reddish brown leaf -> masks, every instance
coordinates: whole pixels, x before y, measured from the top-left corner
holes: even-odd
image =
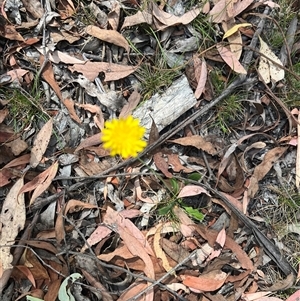
[[[164,158],[162,152],[156,152],[153,157],[153,159],[157,168],[168,178],[172,178],[173,176],[168,170],[169,167],[168,164]]]
[[[67,202],[64,212],[64,216],[65,215],[68,213],[72,213],[80,211],[84,209],[93,209],[98,208],[98,206],[88,203],[83,202],[78,200],[72,199]]]
[[[240,74],[247,74],[247,72],[245,69],[238,60],[236,56],[228,49],[224,46],[219,44],[217,45],[217,49],[222,58],[229,67],[234,71]]]
[[[30,204],[32,204],[38,196],[42,194],[50,185],[52,181],[56,174],[58,167],[58,163],[56,162],[43,172],[41,173],[31,181],[27,183],[21,188],[19,194],[24,193],[30,191],[35,190],[31,197]]]
[[[206,292],[214,291],[221,287],[225,282],[227,275],[225,272],[218,270],[213,270],[209,272],[201,274],[199,277],[189,276],[190,275],[184,276],[183,284],[191,288],[197,289]]]

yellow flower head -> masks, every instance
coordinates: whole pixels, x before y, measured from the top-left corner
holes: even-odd
[[[104,148],[110,151],[110,156],[120,155],[124,158],[135,157],[146,147],[147,143],[142,139],[146,129],[139,124],[139,120],[132,117],[133,116],[127,116],[129,117],[118,119],[114,119],[110,121],[105,121],[105,127],[102,132],[102,139]]]

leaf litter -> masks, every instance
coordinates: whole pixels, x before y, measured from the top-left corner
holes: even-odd
[[[1,2],[0,30],[2,54],[0,88],[0,300],[7,300],[227,300],[297,300],[299,293],[297,286],[299,271],[299,157],[298,142],[299,117],[297,105],[284,102],[292,78],[299,82],[297,70],[299,28],[292,28],[287,38],[283,35],[281,45],[274,43],[274,30],[286,34],[280,20],[273,20],[283,3],[222,0],[204,4],[178,0],[157,3],[136,1],[61,1],[7,1]],[[149,145],[135,158],[111,157],[100,141],[106,121],[116,118],[127,118],[132,115],[146,128],[145,139]],[[131,133],[114,133],[122,138]],[[291,22],[290,28],[298,22]]]

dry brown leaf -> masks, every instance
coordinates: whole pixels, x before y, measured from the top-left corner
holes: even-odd
[[[30,154],[26,154],[24,155],[23,155],[11,161],[2,168],[2,169],[15,167],[18,166],[24,165],[29,163],[30,159]]]
[[[300,299],[300,290],[298,290],[288,298],[287,299],[286,301],[296,301]]]
[[[181,164],[178,154],[173,153],[171,154],[167,154],[168,159],[168,163],[172,168],[174,172],[180,172],[182,171],[186,173],[190,173],[194,171],[194,169],[191,169],[186,167]]]
[[[241,265],[241,267],[247,270],[253,271],[254,267],[252,262],[246,253],[233,239],[228,236],[227,235],[224,247],[230,250],[234,253],[236,257],[239,261]],[[196,231],[205,239],[207,240],[210,246],[214,246],[218,232],[213,230],[208,230],[204,225],[198,224],[194,226]]]
[[[0,111],[0,124],[3,122],[8,115],[9,113],[8,109],[3,109],[1,110]]]
[[[135,297],[136,295],[147,287],[147,285],[146,283],[135,281],[138,283],[134,283],[124,292],[122,294],[117,301],[127,301]],[[141,300],[145,301],[142,299],[139,300],[143,301]]]
[[[202,193],[204,193],[208,196],[210,196],[206,189],[202,188],[201,186],[195,185],[186,185],[186,186],[182,188],[178,195],[178,198],[192,196],[198,195]]]
[[[127,41],[121,34],[114,30],[110,30],[102,29],[96,26],[90,25],[89,24],[86,28],[86,33],[99,39],[106,42],[111,43],[124,48],[129,54],[130,49],[129,45]]]
[[[231,51],[239,61],[240,58],[242,53],[243,47],[242,43],[243,43],[241,34],[239,30],[238,30],[233,33],[232,33],[228,36],[224,35],[223,40],[226,36],[229,43],[229,46]],[[235,28],[235,20],[233,19],[231,19],[226,22],[222,22],[222,26],[225,33],[229,34],[231,30]]]
[[[4,271],[12,268],[13,257],[8,246],[13,245],[18,234],[24,227],[26,219],[26,214],[24,194],[19,192],[23,185],[23,178],[19,178],[10,190],[6,197],[2,206],[2,210],[0,216],[0,226],[1,230],[0,235],[0,280]]]
[[[50,185],[57,172],[58,167],[58,163],[56,162],[53,164],[47,169],[41,173],[32,180],[24,185],[20,190],[20,193],[24,193],[30,191],[35,190],[31,197],[30,204],[32,204],[36,198],[44,192]]]
[[[199,277],[189,276],[190,275],[185,276],[181,276],[184,277],[183,284],[191,288],[197,289],[206,292],[214,291],[221,287],[225,282],[228,275],[224,272],[219,270],[213,270],[209,272],[201,274]]]
[[[238,60],[234,53],[233,53],[224,46],[219,44],[216,46],[220,55],[226,64],[234,71],[240,74],[247,74],[247,72],[245,69]]]
[[[112,7],[109,13],[108,14],[108,22],[112,29],[116,31],[118,28],[119,27],[120,13],[121,10],[120,3],[116,1],[117,2],[112,2]]]
[[[23,70],[25,69],[17,68],[19,69],[14,69],[7,72],[5,74],[11,77],[11,82],[15,81],[16,80],[21,81],[21,79],[24,75],[28,73],[28,70]]]
[[[67,203],[64,210],[64,215],[66,215],[68,213],[72,213],[80,211],[84,209],[93,209],[98,208],[98,206],[88,203],[83,202],[78,200],[72,199],[67,202]]]
[[[23,140],[20,138],[18,138],[9,143],[5,144],[12,149],[11,150],[14,155],[14,156],[18,156],[24,151],[28,148],[28,144]]]
[[[92,113],[96,114],[93,119],[94,119],[95,124],[97,125],[100,130],[102,130],[104,127],[104,117],[101,109],[98,105],[86,104],[75,104],[79,107],[91,112]]]
[[[230,9],[230,17],[228,14],[228,1],[226,0],[220,0],[214,5],[213,9],[209,12],[209,16],[211,17],[211,21],[215,23],[221,23],[222,21],[226,21],[238,15],[249,6],[251,5],[251,3],[255,0],[248,0],[238,1],[234,2]]]
[[[194,61],[195,77],[197,81],[197,85],[196,89],[194,93],[196,98],[198,99],[204,91],[207,79],[207,73],[208,75],[206,62],[203,58],[202,62],[195,54],[193,57]]]
[[[82,149],[92,146],[99,145],[101,142],[101,133],[98,133],[83,140],[79,146],[75,149],[74,153],[76,153]]]
[[[137,67],[139,66],[130,66],[110,63],[104,62],[91,62],[89,61],[84,64],[74,64],[73,66],[69,66],[70,71],[74,72],[75,71],[83,74],[88,80],[93,81],[97,78],[100,72],[104,72],[105,76],[105,81],[111,81],[118,80],[122,78],[124,78],[136,71]]]
[[[41,129],[39,133],[37,135],[33,143],[33,148],[32,146],[31,153],[30,164],[33,168],[37,166],[40,162],[46,150],[50,140],[52,134],[53,126],[53,120],[52,118],[47,121],[47,122]]]
[[[211,142],[207,142],[204,138],[198,135],[194,135],[192,136],[185,137],[183,138],[179,138],[171,141],[169,142],[175,143],[186,146],[193,146],[197,148],[197,149],[201,149],[209,154],[213,155],[217,155],[217,150],[216,150]]]
[[[161,259],[163,268],[168,272],[173,268],[170,265],[167,257],[161,246],[160,242],[161,238],[161,231],[163,227],[162,223],[156,230],[155,235],[154,233],[153,245],[154,251],[156,255],[156,257]]]
[[[75,103],[74,102],[72,99],[68,98],[64,99],[61,99],[64,105],[65,105],[69,112],[71,118],[75,121],[80,124],[81,122],[80,118],[78,117],[74,108]]]
[[[56,5],[57,11],[60,15],[62,19],[64,19],[68,18],[72,16],[77,12],[77,8],[75,8],[73,2],[70,0],[60,0]]]
[[[33,203],[36,199],[39,196],[51,185],[52,181],[56,175],[58,168],[58,162],[56,162],[46,170],[47,172],[47,178],[41,183],[40,183],[34,191],[31,197],[29,205],[32,205]]]
[[[83,60],[77,59],[77,58],[66,53],[57,50],[49,54],[49,60],[57,64],[61,62],[65,63],[66,64],[83,64],[86,62]]]
[[[118,247],[112,252],[105,254],[101,254],[97,256],[99,259],[107,262],[111,261],[115,256],[118,256],[122,258],[126,261],[128,259],[136,258],[129,250],[126,245],[125,245],[122,243],[120,243]]]
[[[156,22],[156,26],[158,30],[162,30],[168,27],[180,24],[187,25],[197,17],[201,11],[201,9],[200,8],[196,8],[189,11],[181,16],[176,16],[168,13],[162,10],[154,3],[152,3],[153,15],[161,24],[162,25],[157,25],[160,24]]]
[[[144,194],[142,190],[140,185],[139,178],[137,177],[134,182],[134,185],[137,199],[143,202],[153,204],[154,202],[153,200],[145,195],[142,194]]]
[[[144,23],[146,23],[150,25],[152,24],[152,14],[149,13],[145,11],[139,11],[135,14],[130,16],[125,17],[124,22],[122,26],[121,30],[126,27],[128,27]]]
[[[221,252],[226,240],[226,232],[224,228],[218,233],[218,234],[216,238],[216,243],[218,244],[218,248],[214,249],[210,254],[207,260],[211,260],[217,257],[221,254]]]
[[[49,61],[44,68],[42,74],[42,75],[45,80],[51,87],[54,91],[60,100],[61,100],[68,110],[72,119],[79,123],[81,123],[81,122],[75,111],[74,106],[74,102],[70,99],[69,98],[63,99],[60,88],[54,77],[53,69],[51,64]],[[44,60],[44,56],[40,56],[41,64],[42,64]]]
[[[24,8],[25,6],[26,11],[30,13],[34,18],[39,19],[44,15],[44,10],[41,5],[40,1],[36,0],[34,0],[28,1],[24,0],[22,1]]]
[[[122,109],[120,113],[119,118],[123,118],[127,117],[133,113],[131,112],[135,109],[139,102],[141,98],[141,97],[140,93],[136,90],[134,90],[130,96],[128,100],[128,102]]]
[[[275,147],[266,153],[261,163],[255,167],[252,177],[250,179],[250,183],[248,189],[248,194],[249,198],[253,198],[258,190],[259,189],[258,184],[258,182],[264,178],[266,174],[270,171],[276,161],[286,152],[287,148],[288,147]]]
[[[119,213],[108,207],[106,213],[104,217],[103,222],[113,228],[115,232],[119,234],[122,239],[124,243],[132,254],[142,259],[145,264],[144,271],[145,275],[150,278],[154,280],[155,275],[153,263],[149,255],[154,256],[154,253],[145,237],[141,232],[129,219],[125,218]],[[150,289],[146,295],[146,300],[153,300],[153,289]]]
[[[168,170],[169,166],[164,157],[161,151],[154,153],[153,159],[156,166],[167,178],[171,178],[174,176]]]
[[[5,38],[10,40],[15,41],[25,42],[24,38],[17,32],[14,25],[10,25],[6,24],[4,28],[4,31],[0,31],[0,36],[4,37]]]
[[[52,301],[57,299],[58,293],[61,283],[62,280],[60,279],[52,280],[51,278],[51,281],[49,285],[48,284],[47,292],[44,297],[44,301]]]
[[[112,231],[105,226],[100,225],[100,226],[97,227],[87,240],[87,243],[90,245],[88,246],[92,246],[95,244],[99,242],[104,238],[108,236]],[[85,244],[81,250],[82,254],[88,247],[87,245],[86,246]]]
[[[184,248],[181,244],[179,244],[176,242],[171,241],[168,239],[162,237],[160,241],[160,246],[161,244],[162,249],[172,260],[176,262],[176,264],[181,262],[187,258],[190,254],[188,250]],[[175,232],[171,231],[169,232],[173,233]]]

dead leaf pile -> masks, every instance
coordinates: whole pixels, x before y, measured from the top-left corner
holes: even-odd
[[[281,22],[270,22],[280,6],[272,1],[234,0],[221,0],[204,3],[178,0],[158,2],[144,1],[7,0],[1,1],[0,28],[1,73],[0,84],[0,300],[68,301],[75,300],[134,301],[185,300],[192,301],[253,300],[268,301],[283,300],[278,292],[297,286],[300,273],[298,255],[299,216],[298,195],[300,172],[298,109],[291,110],[282,98],[287,95],[289,83],[300,79],[292,65],[297,63],[299,45],[293,41],[297,33],[297,16],[291,23],[281,49],[271,44],[270,32]],[[137,117],[146,129],[147,148],[138,157],[126,160],[109,156],[109,152],[102,147],[101,134],[107,120],[130,116]],[[294,290],[286,301],[298,300],[300,291]]]

